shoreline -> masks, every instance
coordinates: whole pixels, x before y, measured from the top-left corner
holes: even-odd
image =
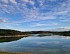
[[[0,54],[33,54],[30,52],[0,52]]]
[[[27,37],[31,35],[9,35],[7,36],[0,36],[0,38],[3,37]]]

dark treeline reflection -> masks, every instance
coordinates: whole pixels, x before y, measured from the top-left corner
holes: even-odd
[[[0,43],[5,42],[9,42],[18,40],[22,38],[23,37],[0,37]]]

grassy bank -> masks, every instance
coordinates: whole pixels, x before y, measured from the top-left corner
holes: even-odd
[[[0,54],[33,54],[29,52],[22,53],[20,53],[14,52],[16,53],[8,52],[0,52]]]

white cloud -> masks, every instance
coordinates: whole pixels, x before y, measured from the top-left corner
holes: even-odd
[[[40,26],[44,27],[42,26],[56,26],[60,24],[56,23],[47,23],[49,24],[41,23],[37,23],[30,25],[33,27]]]
[[[0,23],[4,23],[9,19],[6,18],[0,18]]]
[[[70,27],[59,27],[61,28],[52,29],[49,31],[70,31]]]
[[[61,22],[70,22],[70,19],[69,19],[63,18],[65,19],[60,19]]]
[[[47,24],[42,24],[36,23],[38,24],[34,24],[31,26],[47,26]]]
[[[20,0],[24,2],[29,2],[29,0]]]
[[[59,15],[63,15],[64,13],[64,15],[70,12],[66,10],[67,11],[61,11],[56,13]]]
[[[7,4],[8,4],[8,0],[0,0],[1,1]]]
[[[23,19],[22,20],[25,20],[25,22],[30,22],[30,21],[50,20],[50,19],[56,19],[57,18],[56,15],[65,15],[67,16],[70,15],[69,11],[70,12],[70,0],[67,0],[63,2],[55,5],[54,4],[50,6],[49,4],[47,4],[47,2],[51,1],[52,4],[53,2],[57,2],[57,0],[46,0],[47,1],[46,4],[44,3],[45,2],[44,0],[38,0],[40,6],[40,8],[35,6],[36,5],[34,0],[20,0],[20,2],[17,2],[18,0],[10,0],[10,2],[12,2],[12,4],[17,4],[18,5],[2,4],[1,1],[6,3],[9,3],[9,1],[8,0],[2,0],[0,1],[1,4],[0,5],[1,10],[0,11],[4,12],[4,13],[7,13],[7,14],[17,14],[17,13],[22,13],[23,16]],[[27,3],[29,3],[32,4],[32,6],[31,9],[30,9],[27,7]],[[41,9],[49,9],[50,11],[47,12],[45,11],[45,13],[44,12],[41,12]],[[40,9],[40,8],[42,8]],[[23,3],[22,2],[23,2]],[[63,16],[64,17],[64,16]]]
[[[0,23],[4,22],[4,20],[0,19]]]
[[[16,0],[11,0],[9,1],[15,4],[17,4]]]
[[[45,20],[56,19],[56,15],[55,17],[52,13],[39,13],[38,9],[30,10],[26,9],[28,10],[25,15],[25,21],[36,21]],[[28,14],[28,12],[29,12],[29,13]],[[50,14],[51,14],[51,15],[50,16]]]
[[[34,5],[34,1],[32,0],[21,0],[22,2],[29,3],[33,5]]]
[[[48,0],[52,2],[56,1],[58,0]]]

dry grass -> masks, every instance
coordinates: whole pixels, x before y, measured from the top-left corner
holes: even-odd
[[[20,53],[14,52],[16,53],[8,52],[0,52],[0,54],[33,54],[29,52]]]

